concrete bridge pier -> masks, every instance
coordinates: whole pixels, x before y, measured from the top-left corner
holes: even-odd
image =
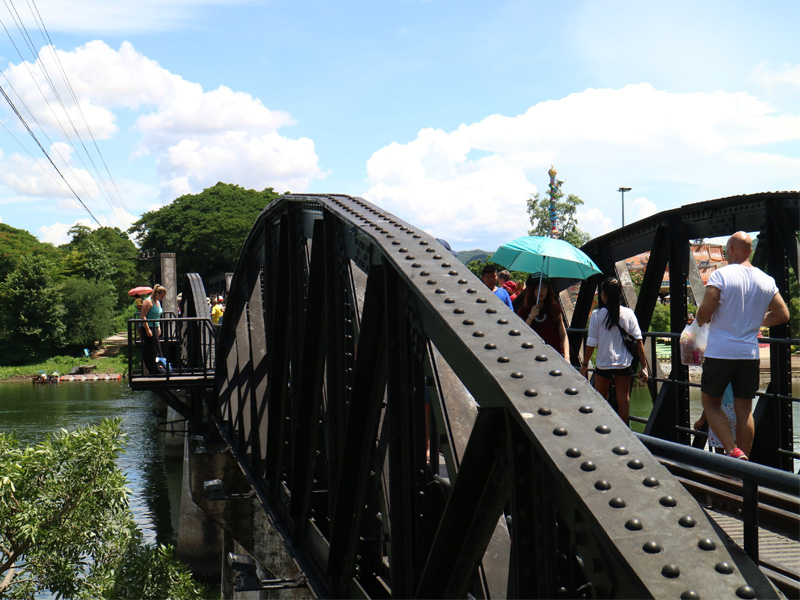
[[[214,584],[220,583],[222,597],[243,600],[269,598],[296,599],[314,597],[305,583],[305,577],[293,559],[265,513],[262,505],[227,446],[223,444],[207,444],[198,436],[184,437],[184,465],[177,556],[189,566],[198,579]]]

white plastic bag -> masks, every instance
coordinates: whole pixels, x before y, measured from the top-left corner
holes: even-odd
[[[699,325],[697,321],[693,320],[692,322],[686,325],[680,337],[680,351],[682,364],[692,366],[696,366],[701,364],[703,360],[707,342],[708,334],[708,327]]]

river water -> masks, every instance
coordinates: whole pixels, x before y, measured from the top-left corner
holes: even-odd
[[[119,464],[129,480],[129,487],[132,491],[129,498],[134,517],[147,543],[176,543],[182,468],[182,460],[164,457],[164,434],[159,429],[159,412],[163,412],[163,406],[152,393],[131,390],[125,382],[98,381],[94,382],[64,382],[59,384],[41,385],[26,380],[0,383],[0,431],[14,431],[19,441],[24,445],[43,441],[47,434],[63,428],[71,431],[79,427],[98,422],[102,419],[120,417],[128,440],[127,451],[119,457]]]
[[[176,543],[182,469],[182,460],[164,457],[164,433],[160,431],[159,420],[163,424],[163,405],[151,392],[132,391],[125,382],[65,382],[55,385],[34,385],[29,380],[0,383],[0,431],[14,431],[22,444],[29,444],[43,440],[47,434],[62,428],[70,430],[108,418],[120,417],[128,437],[128,448],[118,461],[127,476],[131,491],[130,502],[135,519],[148,543]],[[653,404],[645,387],[636,387],[631,396],[631,415],[647,417]],[[698,388],[690,388],[691,423],[699,417],[701,408]],[[795,448],[800,447],[800,405],[794,404]],[[800,396],[800,379],[793,380],[793,396]],[[634,431],[642,431],[643,425],[631,422]]]

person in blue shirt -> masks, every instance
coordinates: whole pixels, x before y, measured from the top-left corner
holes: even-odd
[[[481,278],[485,285],[513,311],[513,306],[508,291],[503,288],[497,286],[498,278],[496,265],[490,264],[486,264],[483,268]]]

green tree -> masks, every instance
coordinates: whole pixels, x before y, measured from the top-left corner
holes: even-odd
[[[93,230],[84,225],[75,225],[68,231],[73,240],[59,248],[62,254],[62,269],[67,276],[78,276],[94,280],[107,280],[113,284],[113,291],[117,310],[128,306],[131,301],[126,292],[133,287],[147,282],[148,278],[140,269],[139,263],[136,259],[139,253],[137,248],[127,234],[118,228],[102,227]]]
[[[578,207],[585,203],[577,195],[571,194],[567,196],[566,200],[562,200],[563,193],[558,194],[555,205],[557,214],[556,225],[559,237],[576,247],[580,247],[592,238],[589,234],[578,227],[578,221],[575,214]],[[529,235],[540,236],[549,236],[551,229],[550,214],[549,210],[550,202],[549,196],[542,197],[537,193],[527,200],[527,209],[532,227],[529,231]]]
[[[63,282],[61,289],[63,303],[68,309],[63,319],[65,327],[65,345],[74,348],[94,347],[96,343],[101,341],[115,332],[115,313],[114,309],[115,299],[109,282],[74,277],[70,277]]]
[[[0,281],[4,280],[9,273],[14,269],[22,256],[33,255],[43,256],[55,260],[57,253],[56,248],[50,244],[40,242],[37,238],[27,231],[15,228],[0,222]]]
[[[64,429],[37,445],[21,448],[12,434],[0,433],[0,597],[32,598],[48,591],[65,598],[202,598],[202,589],[193,582],[186,568],[179,563],[170,548],[145,546],[127,501],[126,478],[116,462],[126,443],[120,420],[116,418],[69,433]]]
[[[270,202],[280,196],[270,187],[262,191],[248,190],[235,185],[220,182],[198,194],[181,196],[168,205],[157,210],[145,213],[129,230],[136,238],[143,253],[175,252],[179,276],[189,272],[197,272],[206,279],[234,269],[239,252],[258,215]]]
[[[65,310],[58,290],[53,283],[54,266],[42,256],[28,255],[20,258],[17,266],[0,285],[0,295],[3,299],[3,309],[0,313],[0,336],[3,340],[2,346],[7,356],[22,360],[41,354],[61,346],[64,340],[65,328],[63,321]]]

